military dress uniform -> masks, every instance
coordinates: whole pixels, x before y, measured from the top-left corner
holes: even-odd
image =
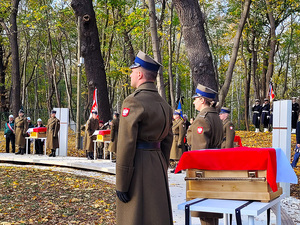
[[[84,149],[88,152],[88,159],[94,159],[93,153],[94,151],[94,142],[92,141],[96,140],[96,135],[94,135],[92,134],[96,131],[94,130],[99,130],[99,121],[98,119],[90,118],[87,122],[85,128],[85,145]]]
[[[234,126],[230,119],[228,118],[223,121],[223,136],[224,134],[223,141],[221,147],[222,148],[232,148],[234,147],[234,143],[235,131]]]
[[[24,115],[22,116],[18,116],[15,120],[15,125],[14,123],[15,131],[15,143],[17,147],[18,145],[19,151],[15,154],[24,154],[25,152],[25,138],[27,134],[28,126],[27,119]]]
[[[206,107],[200,111],[195,120],[188,129],[187,134],[187,143],[191,146],[191,150],[210,149],[216,149],[220,148],[222,143],[223,137],[223,126],[222,122],[219,117],[218,113],[214,107]],[[218,218],[222,218],[222,214],[214,213],[191,212],[192,217],[200,217],[201,225],[214,225],[218,224]],[[192,96],[195,98],[200,97],[208,97],[213,100],[216,92],[209,91],[205,86],[198,84],[196,91],[196,95]],[[187,201],[192,199],[186,199]]]
[[[51,153],[52,152],[49,156],[51,156],[55,157],[56,153],[56,149],[59,148],[59,142],[58,133],[60,129],[60,120],[55,117],[52,117],[48,119],[46,136],[47,138],[47,148],[51,149]]]
[[[123,102],[120,118],[117,152],[116,171],[116,184],[117,196],[116,219],[118,225],[169,225],[173,224],[172,213],[167,173],[173,136],[172,133],[172,109],[164,99],[160,96],[154,83],[152,82],[145,82],[137,87],[133,94],[129,95]],[[159,65],[153,59],[141,52],[139,52],[135,60],[136,67],[129,67],[138,70],[137,65],[151,71],[155,65]],[[125,193],[129,196],[130,201],[123,201],[122,197]],[[157,73],[159,66],[152,70]]]
[[[111,131],[110,135],[111,137],[111,143],[110,141],[108,150],[113,153],[116,153],[117,151],[118,134],[119,132],[118,133],[119,125],[119,118],[116,118],[112,120]]]
[[[183,153],[184,145],[184,139],[186,132],[185,126],[184,125],[184,121],[180,118],[178,119],[173,121],[172,131],[173,133],[173,140],[171,150],[170,159],[178,161],[181,157]]]
[[[297,127],[298,114],[299,110],[299,104],[297,102],[293,102],[292,105],[292,129],[296,129]]]
[[[260,104],[255,104],[255,106],[254,104],[252,108],[253,116],[252,121],[256,129],[255,132],[259,132],[260,123],[260,119],[261,113],[262,108]],[[256,103],[259,103],[259,101],[257,98]]]
[[[269,120],[270,116],[270,104],[268,103],[268,99],[265,99],[265,103],[262,105],[261,122],[262,123],[264,128],[264,132],[268,131]]]

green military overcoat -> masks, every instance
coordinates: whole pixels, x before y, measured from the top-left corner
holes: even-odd
[[[84,149],[90,152],[93,152],[94,150],[94,144],[93,140],[96,140],[97,136],[92,134],[96,131],[94,130],[99,130],[99,121],[98,119],[90,118],[87,122],[85,128],[85,136],[84,140],[85,145]]]
[[[184,137],[186,133],[186,129],[184,123],[184,121],[180,118],[178,119],[173,121],[172,131],[173,133],[173,140],[171,150],[170,159],[177,160],[181,159],[180,158],[183,153],[184,143]],[[182,147],[177,147],[180,146]]]
[[[110,142],[108,150],[111,152],[112,152],[116,153],[117,149],[118,136],[119,122],[119,118],[117,118],[112,120],[111,131],[110,136],[111,134],[111,142]]]
[[[191,150],[208,149],[216,149],[220,148],[223,138],[223,125],[215,108],[211,107],[207,107],[200,111],[198,115],[195,120],[189,128],[187,132],[187,139],[188,143],[191,147]]]
[[[228,118],[223,121],[223,136],[224,134],[223,141],[221,147],[222,148],[232,148],[234,147],[234,143],[235,131],[233,123]]]
[[[15,120],[15,125],[14,123],[15,131],[15,145],[19,147],[20,148],[25,148],[25,137],[27,137],[27,135],[28,125],[27,120],[25,116],[22,117],[18,116]]]
[[[136,91],[125,99],[122,106],[122,111],[120,118],[117,152],[116,173],[116,190],[123,192],[128,192],[131,199],[128,203],[124,203],[117,199],[117,225],[168,225],[173,224],[172,213],[168,182],[168,177],[167,172],[173,135],[172,134],[172,109],[167,103],[158,93],[155,84],[150,81],[139,86]],[[160,142],[160,149],[156,148],[150,149],[136,149],[137,142]]]
[[[59,147],[59,142],[58,133],[60,129],[60,120],[55,117],[53,118],[48,119],[47,127],[47,131],[46,135],[47,139],[47,148],[52,149],[60,148]]]

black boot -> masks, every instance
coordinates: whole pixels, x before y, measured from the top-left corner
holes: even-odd
[[[21,151],[21,155],[24,155],[25,153],[25,148],[22,148]]]
[[[94,159],[93,152],[89,152],[88,154],[88,158],[89,160],[93,160]]]
[[[56,157],[56,150],[52,150],[52,157]]]
[[[20,147],[19,150],[16,154],[15,152],[16,156],[17,154],[21,154],[22,152]]]
[[[51,150],[51,154],[50,152],[49,157],[52,157],[53,155],[53,150]]]

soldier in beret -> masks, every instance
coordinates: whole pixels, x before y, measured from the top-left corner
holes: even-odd
[[[19,147],[19,151],[16,153],[14,154],[19,154],[23,155],[25,152],[25,138],[27,134],[28,126],[27,119],[24,115],[24,112],[21,108],[19,111],[19,115],[15,120],[15,125],[14,123],[15,131],[15,144]]]
[[[96,131],[94,130],[99,130],[99,121],[97,117],[98,114],[97,111],[92,111],[92,116],[87,122],[85,128],[85,146],[84,148],[87,152],[87,158],[91,160],[95,159],[94,158],[93,151],[94,153],[94,145],[93,140],[95,140],[97,136],[92,134]]]
[[[196,90],[196,94],[193,96],[194,100],[195,109],[199,111],[199,113],[194,121],[189,128],[187,132],[187,143],[191,146],[191,150],[210,149],[216,149],[220,148],[223,138],[223,127],[222,123],[214,106],[214,100],[217,93],[213,90],[198,83]],[[192,216],[196,217],[200,217],[201,225],[214,225],[218,224],[218,218],[222,218],[222,214],[212,213],[192,212]],[[190,198],[186,201],[191,200]]]
[[[175,110],[173,114],[173,124],[172,128],[173,136],[173,141],[171,149],[170,158],[171,160],[175,161],[179,161],[180,158],[183,153],[184,143],[184,138],[186,133],[186,129],[184,123],[184,122],[180,115],[180,110]],[[175,169],[170,172],[173,173],[174,173]]]
[[[56,155],[56,149],[59,148],[59,144],[58,133],[60,129],[60,120],[56,118],[56,111],[52,109],[50,117],[48,120],[47,126],[47,131],[46,135],[47,139],[47,148],[51,149],[51,154],[49,154],[49,157],[55,157]]]
[[[117,151],[116,174],[116,186],[117,200],[116,219],[118,225],[168,225],[173,224],[171,204],[169,191],[167,170],[168,168],[173,135],[172,134],[172,109],[164,99],[160,96],[154,83],[156,79],[160,64],[144,53],[140,51],[137,56],[133,65],[131,66],[132,72],[130,76],[131,80],[131,86],[137,88],[134,93],[128,96],[123,103],[120,119]]]
[[[268,98],[265,98],[264,100],[264,104],[262,105],[261,122],[262,123],[264,128],[264,132],[267,132],[268,130],[270,115],[270,106]]]
[[[230,113],[230,109],[225,107],[222,107],[219,116],[220,118],[223,123],[223,141],[221,147],[222,148],[233,148],[234,146],[235,129],[233,124],[229,118]]]

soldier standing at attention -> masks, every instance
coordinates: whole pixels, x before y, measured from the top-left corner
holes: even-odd
[[[255,126],[255,132],[259,132],[260,122],[261,110],[262,108],[260,104],[260,100],[256,98],[255,103],[252,107],[253,115],[253,119],[252,121]]]
[[[113,120],[111,122],[111,134],[110,132],[111,142],[110,141],[109,146],[108,150],[114,154],[116,154],[117,150],[118,133],[119,125],[119,113],[114,113],[113,118]],[[115,160],[112,161],[115,162]]]
[[[140,51],[137,56],[134,63],[130,68],[132,72],[130,76],[131,80],[131,86],[137,88],[134,93],[128,96],[124,101],[122,107],[122,112],[120,119],[117,152],[116,175],[116,191],[117,195],[116,220],[118,225],[169,225],[173,224],[171,202],[169,191],[167,170],[168,168],[173,135],[172,134],[172,109],[164,99],[160,96],[154,83],[156,79],[160,64],[144,53]]]
[[[199,111],[199,113],[195,120],[189,128],[187,132],[187,139],[188,143],[191,147],[191,150],[208,149],[216,149],[220,148],[223,138],[223,127],[222,123],[214,106],[214,100],[217,93],[213,90],[198,83],[196,90],[196,94],[192,97],[195,99],[193,103],[195,105],[195,109]],[[222,218],[222,214],[214,213],[192,212],[192,216],[196,217],[200,217],[201,225],[218,225],[218,218]],[[186,199],[187,201],[192,199]]]
[[[268,99],[269,98],[265,98],[264,100],[264,104],[262,106],[261,123],[262,122],[264,128],[264,132],[267,132],[268,130],[270,115],[270,105]]]
[[[13,115],[10,115],[7,123],[5,123],[5,128],[4,135],[6,139],[6,153],[9,153],[9,145],[11,141],[12,149],[12,153],[15,153],[15,138],[14,123],[14,119]]]
[[[19,151],[15,154],[21,154],[22,156],[25,152],[25,138],[27,134],[28,126],[27,119],[24,115],[24,112],[21,108],[19,111],[19,115],[15,120],[15,125],[14,123],[15,129],[15,135],[16,141],[15,139],[16,144],[19,148]]]
[[[230,113],[230,109],[225,107],[222,107],[219,116],[220,118],[223,123],[223,141],[221,147],[222,148],[233,148],[234,146],[235,129],[233,124],[229,118]]]
[[[47,141],[47,148],[51,149],[51,154],[49,154],[49,157],[55,157],[56,155],[56,149],[59,148],[59,144],[58,133],[60,129],[60,120],[56,118],[56,111],[52,109],[50,117],[48,120],[47,126],[47,135],[46,133]]]
[[[94,153],[94,145],[93,140],[96,140],[96,135],[94,135],[92,134],[96,131],[94,130],[99,130],[99,121],[97,117],[98,114],[97,111],[92,111],[92,116],[87,122],[85,128],[85,148],[84,148],[87,152],[87,158],[91,160],[95,159],[94,158],[93,151]]]
[[[297,98],[296,97],[292,97],[292,133],[296,133],[297,124],[298,116],[299,109],[299,105],[296,101]]]
[[[184,122],[182,118],[180,116],[180,112],[179,110],[175,110],[173,114],[173,124],[172,128],[173,136],[173,141],[171,149],[170,158],[171,160],[175,161],[179,161],[179,160],[183,153],[184,145],[184,137],[186,133],[186,130],[184,126]],[[174,173],[175,169],[170,172],[173,173]]]

